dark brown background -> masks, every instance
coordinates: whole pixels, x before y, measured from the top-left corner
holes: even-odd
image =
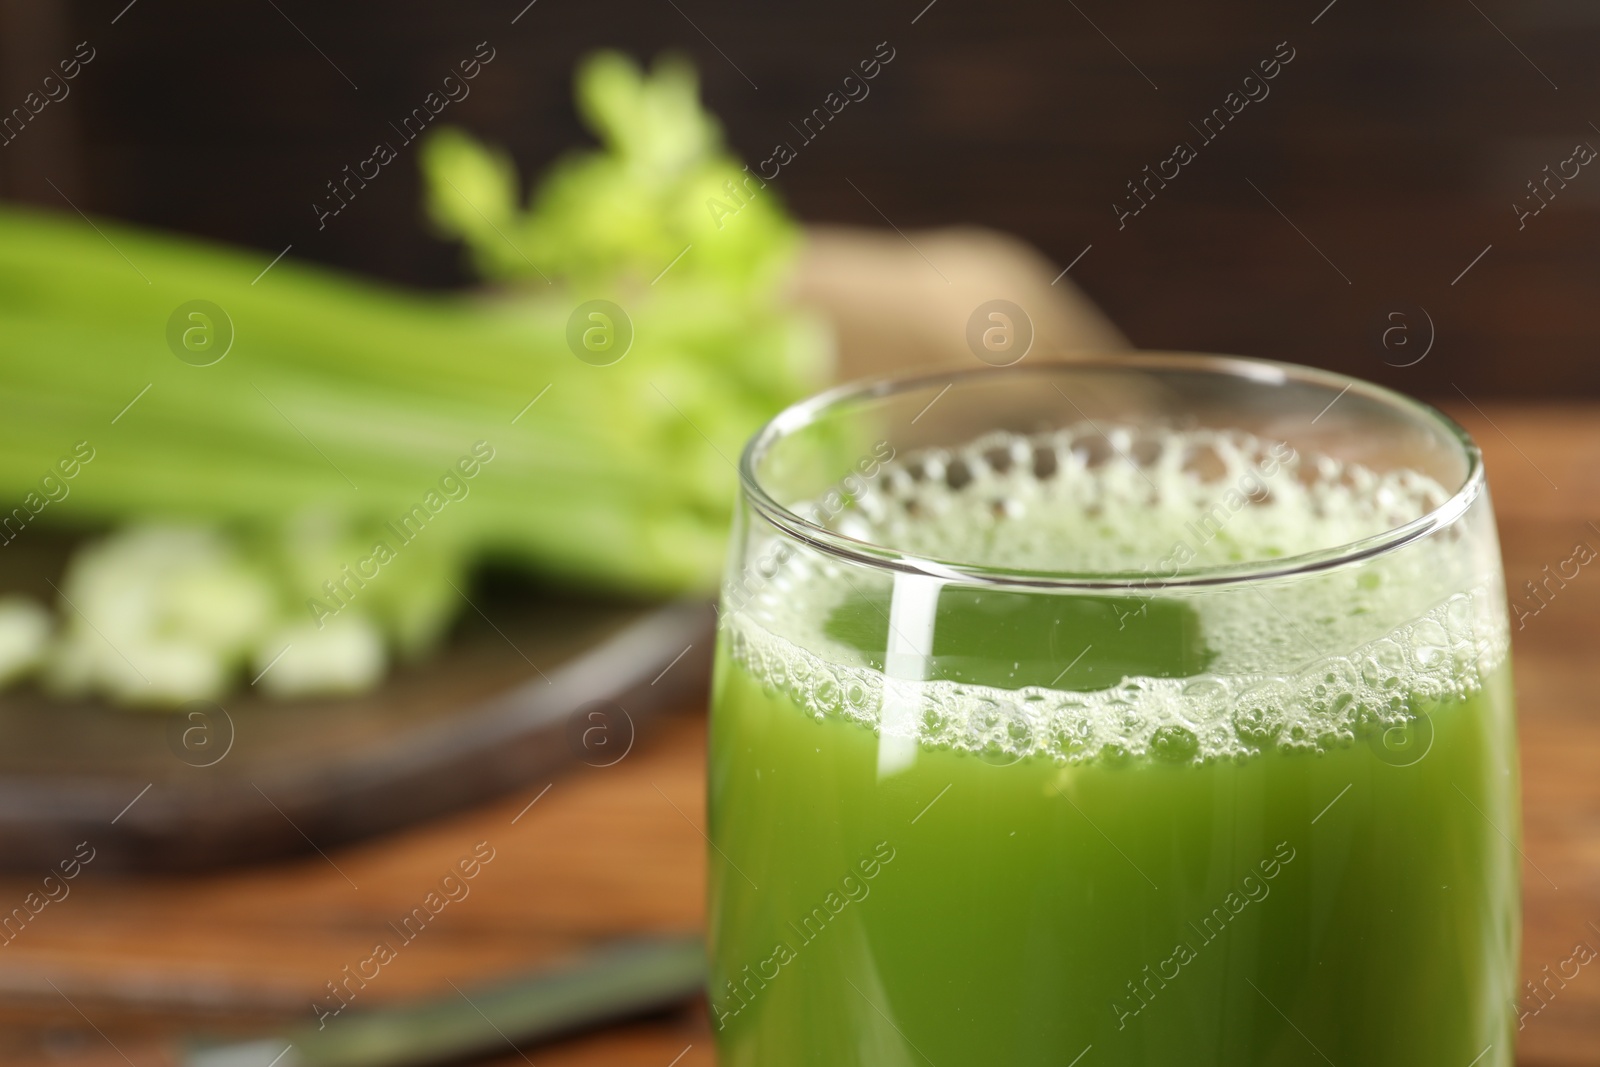
[[[138,0],[112,25],[126,1],[2,0],[0,107],[9,111],[82,38],[99,51],[64,103],[50,106],[0,157],[0,192],[66,208],[46,177],[84,209],[246,243],[270,257],[292,242],[295,255],[432,286],[464,281],[455,251],[430,237],[420,218],[414,159],[398,160],[320,234],[310,205],[341,166],[356,161],[483,39],[498,51],[469,98],[442,115],[506,145],[530,172],[584,139],[570,105],[569,72],[583,51],[610,43],[642,56],[678,47],[699,61],[707,97],[746,159],[756,161],[882,40],[892,43],[897,59],[782,175],[777,186],[806,220],[883,223],[849,179],[901,229],[971,221],[1018,233],[1064,264],[1092,245],[1071,275],[1140,346],[1231,351],[1324,365],[1432,395],[1600,393],[1592,342],[1600,325],[1600,263],[1594,254],[1600,174],[1583,173],[1520,233],[1511,206],[1530,180],[1596,132],[1600,8],[1575,0],[1451,0],[1395,5],[1352,0],[1302,2],[1143,3],[939,0],[912,24],[925,2],[776,4],[715,0],[539,0],[512,26],[526,0],[317,4],[301,0]],[[1144,212],[1119,233],[1111,204],[1146,163],[1154,164],[1284,39],[1296,59]],[[1435,322],[1438,343],[1420,365],[1391,369],[1421,349],[1385,352],[1378,342],[1390,311],[1406,311],[1415,341],[1427,340],[1419,307]],[[1490,243],[1494,247],[1453,287],[1451,281]]]

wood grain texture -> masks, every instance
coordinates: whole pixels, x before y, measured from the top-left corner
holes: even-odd
[[[372,1002],[439,990],[522,968],[611,935],[697,929],[703,921],[704,718],[689,708],[655,742],[607,769],[588,768],[522,794],[382,839],[270,866],[190,877],[121,877],[87,866],[67,899],[46,908],[0,955],[0,1061],[8,1064],[158,1067],[170,1062],[172,1036],[199,1027],[242,1032],[281,1019],[310,1019],[312,1001],[345,965],[362,958],[460,857],[485,840],[496,854],[471,883],[470,896],[447,907],[359,996]],[[1595,706],[1595,648],[1600,636],[1600,573],[1585,570],[1514,634],[1525,800],[1525,975],[1568,958],[1576,940],[1600,941],[1589,922],[1600,923],[1600,719]],[[1599,546],[1595,456],[1600,456],[1600,407],[1484,405],[1477,411],[1459,399],[1444,404],[1482,442],[1500,517],[1508,579],[1513,592],[1584,537]],[[709,1023],[698,1007],[563,1043],[529,1055],[540,1067],[593,1064],[656,1067],[712,1064]],[[1600,1063],[1600,975],[1585,967],[1520,1033],[1520,1062],[1525,1067],[1581,1067]],[[0,904],[20,901],[38,879],[0,878]],[[513,1067],[525,1061],[510,1049],[498,1063]]]
[[[98,701],[64,701],[26,687],[0,695],[0,867],[10,870],[48,869],[89,838],[98,870],[194,870],[264,860],[375,835],[504,793],[578,763],[604,765],[647,736],[664,710],[707,687],[713,616],[708,604],[696,601],[652,605],[537,593],[523,584],[506,591],[487,581],[447,642],[424,662],[404,664],[368,694],[284,702],[241,687],[221,702],[195,701],[169,714],[138,714]],[[15,557],[6,557],[0,587],[13,588]]]

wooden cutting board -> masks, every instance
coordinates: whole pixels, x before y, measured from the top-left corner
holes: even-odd
[[[200,868],[334,846],[475,803],[574,765],[606,766],[648,739],[659,714],[690,704],[707,683],[713,616],[708,603],[641,605],[501,585],[475,590],[450,643],[426,661],[398,668],[378,690],[355,698],[288,701],[269,698],[245,685],[233,696],[167,713],[122,709],[98,702],[62,702],[29,687],[0,694],[0,869],[44,871],[92,840],[96,866],[144,869]]]

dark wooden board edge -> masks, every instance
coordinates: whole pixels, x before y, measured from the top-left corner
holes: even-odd
[[[710,672],[714,612],[705,602],[678,602],[654,609],[564,663],[507,691],[462,709],[460,715],[383,739],[330,765],[265,767],[249,781],[205,779],[183,782],[64,776],[44,781],[0,777],[0,869],[46,873],[83,841],[95,848],[95,868],[135,871],[192,870],[266,860],[343,844],[457,810],[575,769],[600,766],[648,740],[661,716],[703,702]],[[607,714],[605,748],[591,751],[583,746],[586,708]]]

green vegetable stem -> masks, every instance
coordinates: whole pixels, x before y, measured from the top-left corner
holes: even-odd
[[[447,294],[409,291],[283,258],[263,274],[264,256],[102,221],[0,208],[0,543],[61,528],[208,528],[270,585],[272,605],[252,634],[236,635],[218,680],[162,693],[165,703],[227,683],[254,648],[291,625],[326,629],[329,592],[347,564],[375,575],[333,613],[363,616],[404,652],[432,642],[460,599],[439,594],[474,562],[493,557],[561,581],[658,595],[710,589],[719,567],[741,443],[761,421],[826,378],[831,357],[827,331],[783,299],[799,235],[774,195],[725,151],[716,122],[700,108],[692,69],[668,58],[646,73],[614,53],[584,63],[576,80],[580,111],[602,146],[558,160],[522,207],[511,162],[458,130],[440,129],[423,150],[428,215],[444,235],[460,239],[493,290]],[[60,496],[41,491],[41,476],[82,441],[94,455]],[[55,673],[133,699],[60,654]],[[706,206],[736,193],[742,206],[731,215]],[[389,541],[395,565],[374,563],[377,543]]]

